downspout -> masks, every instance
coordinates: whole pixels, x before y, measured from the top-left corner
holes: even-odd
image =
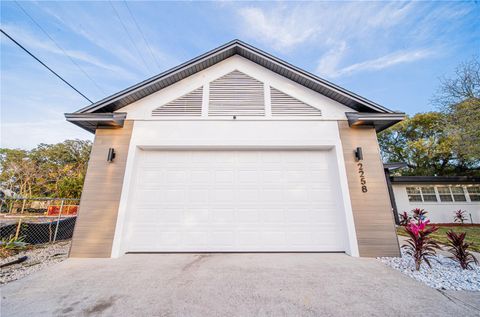
[[[385,176],[388,190],[390,199],[391,206],[394,218],[396,225],[400,225],[400,223],[397,206],[390,177],[390,171],[388,168],[384,168]]]

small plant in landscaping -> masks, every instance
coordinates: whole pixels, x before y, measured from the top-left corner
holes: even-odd
[[[446,233],[449,241],[448,245],[450,246],[449,252],[453,255],[449,257],[459,263],[462,269],[469,269],[470,265],[474,263],[478,265],[478,261],[473,255],[473,254],[468,251],[470,245],[464,241],[466,236],[466,232],[458,233],[458,234],[451,230]]]
[[[11,255],[27,248],[28,243],[24,242],[24,237],[15,238],[15,236],[11,235],[10,237],[6,238],[2,238],[0,241],[0,257],[7,257]]]
[[[410,237],[407,241],[407,245],[402,247],[406,249],[406,253],[412,256],[415,262],[415,268],[418,272],[423,261],[427,263],[430,268],[431,265],[428,257],[433,257],[436,255],[436,251],[439,247],[438,243],[428,236],[439,229],[435,226],[428,226],[429,220],[424,221],[419,219],[416,222],[412,221],[406,226],[405,225],[405,230]]]
[[[399,214],[400,218],[400,225],[404,226],[408,225],[412,218],[410,217],[406,211],[402,212],[404,213]]]
[[[453,213],[455,213],[454,218],[454,222],[460,222],[462,225],[467,219],[466,215],[466,210],[458,210]]]
[[[412,210],[413,218],[414,219],[418,221],[420,220],[423,221],[426,219],[426,215],[428,212],[423,209],[417,208],[416,208]]]

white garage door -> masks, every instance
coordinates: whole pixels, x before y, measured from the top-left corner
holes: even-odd
[[[167,251],[193,252],[198,251],[345,251],[345,233],[342,211],[336,203],[335,167],[329,159],[329,151],[140,151],[135,179],[133,201],[128,210],[126,240],[127,252],[152,251],[156,252]]]

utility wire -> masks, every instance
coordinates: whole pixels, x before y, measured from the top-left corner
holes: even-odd
[[[82,67],[72,58],[68,54],[49,34],[28,12],[16,1],[15,0],[16,5],[22,10],[24,14],[28,16],[33,23],[55,44],[72,63],[90,80],[101,92],[105,93],[105,91],[95,82]]]
[[[159,70],[161,70],[161,67],[155,55],[154,54],[152,49],[144,34],[132,12],[129,6],[127,1],[124,0],[125,5],[130,14],[131,17],[145,42],[153,59],[155,62]]]
[[[74,90],[84,98],[90,102],[93,103],[93,101],[91,100],[83,94],[77,89],[53,70],[49,67],[32,53],[27,49],[24,47],[14,39],[2,29],[0,29],[0,32],[3,34],[18,46],[37,61],[46,68],[57,77]]]
[[[133,40],[132,36],[123,22],[119,14],[116,9],[111,0],[109,2],[122,26],[136,50],[138,54],[141,58],[146,68],[147,72],[149,72],[149,68],[145,60],[138,47]]]

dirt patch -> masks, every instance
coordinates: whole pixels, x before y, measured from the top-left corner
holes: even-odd
[[[60,242],[53,244],[36,246],[33,248],[20,252],[16,255],[5,258],[0,261],[0,264],[8,263],[23,256],[27,256],[27,260],[21,263],[3,267],[0,271],[0,284],[5,284],[24,277],[32,273],[60,262],[67,258],[70,247],[70,241],[66,242]]]

